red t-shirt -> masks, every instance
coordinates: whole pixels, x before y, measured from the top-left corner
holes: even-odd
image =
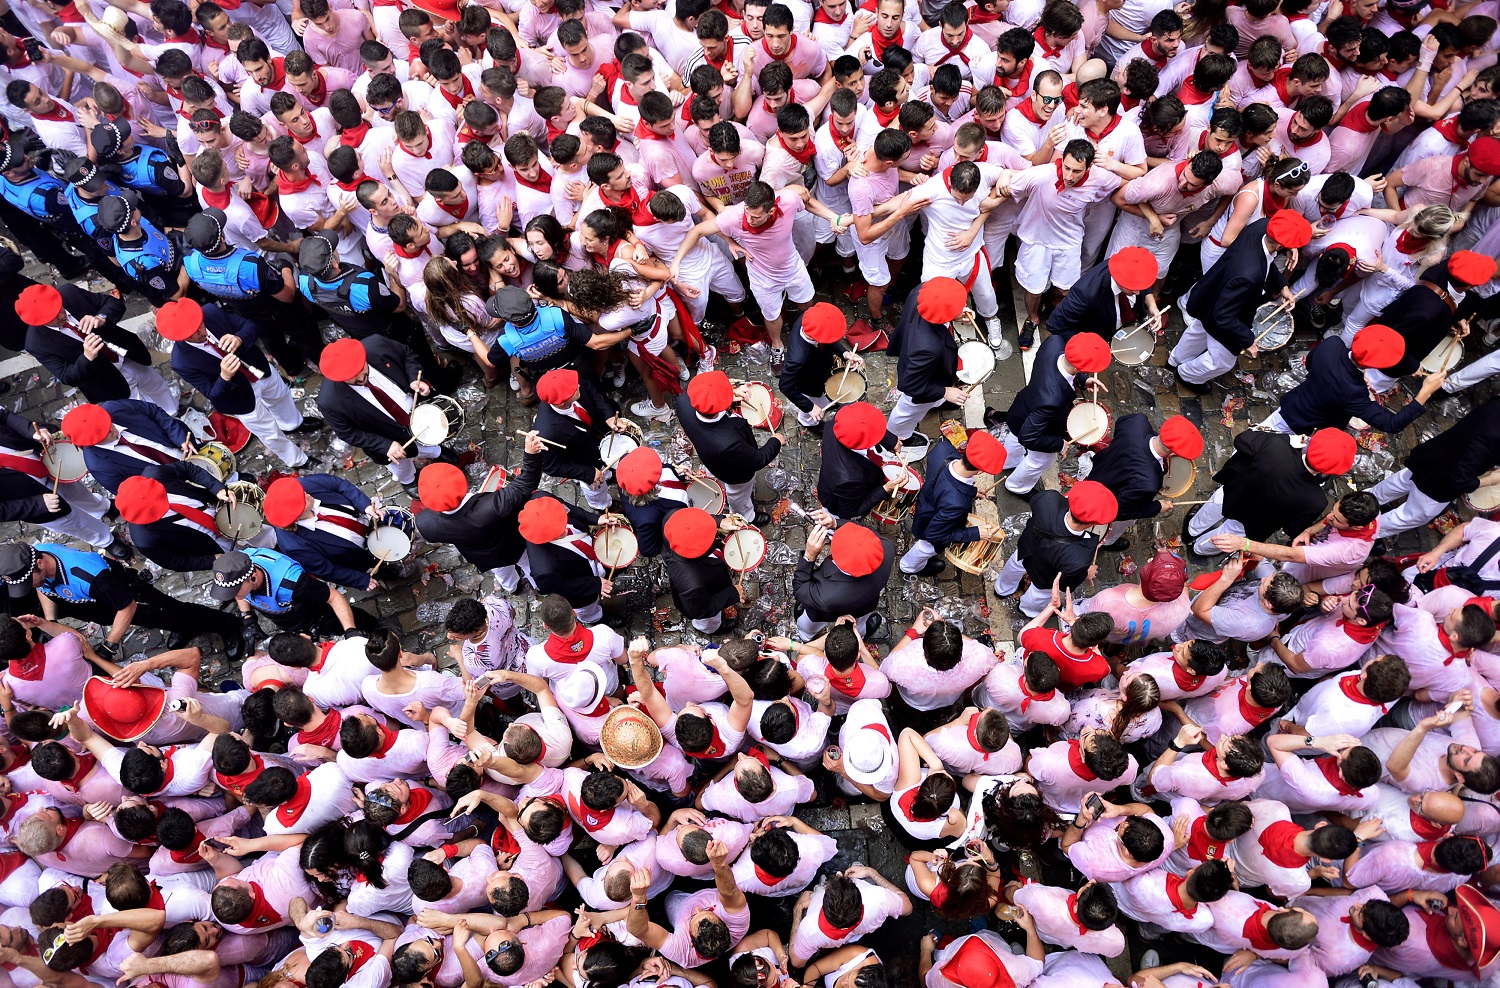
[[[1028,651],[1036,650],[1042,651],[1054,659],[1059,669],[1060,685],[1065,691],[1084,684],[1098,681],[1110,674],[1110,667],[1102,655],[1092,647],[1081,655],[1074,654],[1063,646],[1064,633],[1055,629],[1037,628],[1024,631],[1020,639],[1021,646]]]

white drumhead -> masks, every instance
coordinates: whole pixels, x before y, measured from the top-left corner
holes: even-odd
[[[450,435],[450,425],[448,417],[440,407],[431,403],[417,405],[410,414],[409,429],[419,444],[429,446],[441,445]]]
[[[1154,351],[1156,340],[1155,334],[1146,328],[1127,329],[1118,330],[1111,341],[1111,350],[1115,359],[1127,366],[1137,366],[1146,362]]]
[[[961,344],[958,349],[958,365],[955,377],[964,385],[974,385],[987,379],[994,371],[996,364],[994,353],[986,343],[974,341]]]
[[[830,376],[825,385],[825,395],[835,404],[845,404],[862,400],[866,394],[867,382],[862,372],[850,369],[848,372],[838,371]]]
[[[1178,497],[1191,488],[1196,476],[1196,467],[1194,462],[1185,458],[1173,455],[1169,459],[1160,493],[1168,497]]]
[[[888,464],[883,466],[882,470],[887,481],[900,477],[905,478],[897,490],[915,491],[920,489],[922,485],[922,478],[912,470],[904,468],[897,464]]]
[[[726,538],[723,551],[724,561],[729,568],[738,572],[744,572],[757,567],[764,557],[766,550],[766,540],[760,532],[752,528],[736,530]]]
[[[398,528],[391,526],[380,526],[371,531],[367,539],[367,547],[377,560],[388,562],[400,561],[410,554],[413,542],[410,535]]]
[[[623,433],[608,433],[600,442],[599,449],[601,460],[606,468],[612,468],[626,455],[638,447],[639,443],[632,437]]]
[[[1093,402],[1083,402],[1074,406],[1068,415],[1066,427],[1069,437],[1076,443],[1083,445],[1094,445],[1104,438],[1108,431],[1110,422],[1108,413],[1103,406]]]
[[[1477,511],[1490,511],[1500,507],[1500,485],[1481,487],[1465,496],[1465,501]]]
[[[1464,354],[1463,344],[1452,337],[1446,337],[1420,362],[1420,369],[1429,373],[1433,373],[1450,370],[1462,361]]]
[[[225,503],[218,506],[215,512],[215,526],[221,534],[228,538],[240,541],[252,539],[261,531],[264,522],[262,512],[255,506],[244,501],[232,505]]]
[[[89,471],[82,452],[75,444],[68,442],[53,442],[45,447],[41,453],[40,458],[49,475],[63,483],[71,483],[81,480]]]
[[[638,540],[633,531],[625,527],[612,525],[601,529],[594,539],[593,546],[597,560],[601,565],[611,568],[622,568],[630,565],[637,557],[639,552]]]

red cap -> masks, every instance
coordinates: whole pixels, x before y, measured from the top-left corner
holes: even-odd
[[[92,446],[104,441],[112,426],[112,419],[109,413],[99,405],[89,404],[80,404],[65,414],[60,424],[63,433],[77,446]]]
[[[453,464],[436,462],[425,466],[418,476],[418,496],[424,505],[437,511],[451,511],[459,506],[468,492],[468,481],[463,471]]]
[[[460,19],[460,13],[457,0],[413,0],[413,6],[441,19],[449,21],[456,21]]]
[[[28,287],[20,293],[15,304],[17,314],[27,325],[40,326],[50,324],[63,310],[63,301],[60,293],[54,286],[43,284],[35,284]]]
[[[621,490],[631,496],[643,496],[650,492],[659,482],[663,472],[663,465],[660,455],[650,446],[640,446],[627,454],[615,465],[615,479]]]
[[[861,577],[874,573],[884,561],[885,549],[879,537],[869,529],[851,522],[843,524],[834,533],[830,542],[831,558],[837,568],[849,576]]]
[[[1500,955],[1500,912],[1489,898],[1474,886],[1465,884],[1456,890],[1455,895],[1465,937],[1472,956],[1476,975],[1483,978],[1490,973],[1488,969]]]
[[[801,328],[808,338],[820,344],[832,344],[842,339],[847,331],[847,317],[836,305],[826,302],[819,302],[809,308],[802,316]]]
[[[985,473],[998,475],[1003,470],[1007,457],[1004,445],[988,432],[978,431],[969,434],[964,451],[965,456],[972,465]]]
[[[1323,428],[1314,433],[1309,440],[1306,449],[1307,462],[1314,471],[1328,475],[1343,475],[1353,466],[1357,449],[1355,441],[1348,433],[1332,428]]]
[[[961,282],[949,277],[938,277],[925,282],[919,292],[917,304],[918,314],[930,323],[948,323],[963,312],[967,300],[968,292]]]
[[[324,348],[319,360],[319,370],[323,377],[330,381],[341,383],[350,381],[367,366],[367,356],[363,344],[358,340],[351,338],[344,338],[335,341]]]
[[[1455,252],[1449,259],[1448,264],[1449,275],[1454,279],[1468,286],[1478,286],[1490,280],[1496,272],[1496,262],[1494,258],[1468,250]]]
[[[307,493],[297,478],[288,476],[277,479],[267,488],[262,506],[265,521],[275,527],[284,528],[292,526],[307,508]]]
[[[721,371],[710,371],[696,375],[687,385],[687,392],[691,406],[698,412],[705,415],[715,415],[728,410],[734,400],[733,387],[727,375]]]
[[[705,510],[697,507],[684,507],[673,512],[663,525],[663,534],[669,547],[680,556],[690,559],[700,558],[713,547],[718,527],[716,519]]]
[[[1174,455],[1191,460],[1198,458],[1204,450],[1204,440],[1198,428],[1184,416],[1179,414],[1170,417],[1164,421],[1159,432],[1159,437],[1164,446]]]
[[[887,430],[887,420],[876,406],[868,402],[861,401],[849,404],[838,410],[834,419],[833,430],[836,440],[848,449],[861,450],[869,449],[881,441]]]
[[[1109,344],[1100,336],[1091,332],[1080,332],[1068,339],[1065,346],[1065,357],[1072,366],[1082,373],[1095,373],[1105,370],[1111,364],[1112,356]]]
[[[138,475],[129,477],[122,481],[116,493],[115,505],[124,521],[133,524],[149,524],[162,518],[167,512],[169,507],[165,488],[158,480]]]
[[[1139,292],[1148,290],[1154,285],[1159,273],[1159,266],[1156,258],[1147,248],[1136,246],[1127,246],[1111,256],[1108,263],[1111,277],[1120,287],[1129,292]]]
[[[1091,526],[1106,525],[1115,521],[1118,514],[1118,505],[1114,493],[1102,484],[1095,481],[1085,480],[1074,485],[1068,494],[1069,512],[1082,524]]]
[[[1486,135],[1477,138],[1471,143],[1468,150],[1469,162],[1474,169],[1488,176],[1500,176],[1500,138]]]
[[[83,714],[101,733],[121,742],[133,743],[148,733],[161,717],[166,705],[166,690],[159,687],[137,684],[126,687],[115,687],[107,678],[95,676],[86,681],[80,706]]]
[[[537,381],[535,390],[539,400],[550,405],[558,405],[571,401],[579,391],[579,374],[570,368],[558,368],[547,372]]]
[[[168,302],[156,311],[157,331],[163,338],[178,342],[187,340],[204,324],[203,308],[191,299],[183,298]]]
[[[540,496],[530,499],[519,513],[518,518],[520,533],[526,541],[538,544],[549,542],[562,536],[566,531],[568,524],[567,510],[562,501],[550,496]]]
[[[1175,600],[1181,595],[1186,584],[1187,574],[1185,561],[1166,549],[1161,549],[1140,569],[1140,585],[1142,594],[1149,600],[1156,603],[1163,603]]]
[[[1357,332],[1350,349],[1356,364],[1362,368],[1371,368],[1381,370],[1392,367],[1401,361],[1405,353],[1405,342],[1403,337],[1390,327],[1378,324],[1369,324]]]
[[[1306,246],[1312,238],[1312,227],[1308,220],[1300,213],[1292,209],[1283,208],[1270,218],[1267,229],[1267,235],[1281,247],[1296,249]]]

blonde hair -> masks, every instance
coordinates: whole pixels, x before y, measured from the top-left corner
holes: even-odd
[[[1446,205],[1434,204],[1420,209],[1409,221],[1411,232],[1431,240],[1416,256],[1416,262],[1419,269],[1424,270],[1444,258],[1447,254],[1449,238],[1454,229],[1469,219],[1468,212],[1456,212]]]
[[[56,825],[38,815],[33,815],[25,820],[15,835],[13,842],[17,849],[28,856],[33,858],[53,852],[62,846],[63,840],[56,832]]]

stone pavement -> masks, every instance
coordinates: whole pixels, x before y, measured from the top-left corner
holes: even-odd
[[[1208,443],[1190,499],[1205,497],[1214,490],[1210,477],[1230,455],[1234,435],[1262,419],[1295,381],[1312,338],[1305,332],[1283,350],[1242,364],[1235,381],[1200,398],[1178,390],[1165,366],[1167,346],[1159,346],[1150,363],[1141,369],[1115,365],[1103,375],[1108,392],[1102,399],[1115,416],[1146,410],[1156,423],[1179,411],[1201,427]],[[465,563],[451,545],[418,545],[418,572],[408,579],[389,577],[375,593],[350,593],[351,599],[399,630],[409,651],[442,650],[442,620],[454,599],[490,591],[491,578]],[[923,605],[933,606],[943,618],[960,621],[970,636],[989,631],[998,645],[1008,644],[1025,620],[1009,601],[996,601],[991,578],[958,573],[950,566],[937,580],[894,575],[884,613],[890,628],[904,627]],[[516,465],[522,453],[515,431],[528,426],[533,416],[504,385],[486,391],[471,369],[457,395],[467,413],[464,426],[451,442],[476,484],[491,464]],[[791,575],[806,538],[806,525],[791,513],[767,532],[771,542],[766,562],[746,579],[741,628],[792,633]],[[837,838],[842,852],[836,864],[867,862],[903,886],[902,849],[886,834],[877,808],[833,802],[804,809],[804,818]],[[657,642],[705,641],[672,614],[663,569],[639,564],[617,574],[615,609],[629,617],[629,635],[648,634]],[[783,427],[788,441],[775,466],[761,474],[757,498],[768,505],[783,497],[807,506],[814,500],[820,440],[788,418]],[[1402,458],[1413,439],[1434,434],[1490,393],[1487,382],[1466,396],[1439,399],[1437,407],[1395,442],[1367,433],[1352,481],[1367,487]],[[409,500],[384,469],[326,433],[297,439],[313,458],[303,472],[335,472],[391,505],[405,506]],[[54,423],[81,398],[73,388],[61,388],[25,355],[0,364],[12,386],[0,401],[20,414]],[[1150,559],[1158,539],[1176,547],[1184,508],[1161,520],[1137,524],[1128,554],[1101,556],[1100,587],[1121,581],[1121,573]],[[1004,410],[1029,372],[1035,349],[1004,359],[983,389],[983,403]],[[882,931],[881,943],[896,947],[912,972],[897,983],[915,983],[915,941],[935,924],[924,908]],[[775,390],[764,346],[731,356],[721,343],[721,367],[737,378],[765,381]],[[889,410],[896,362],[877,352],[867,356],[868,399]],[[205,574],[158,573],[157,585],[169,593],[208,603]],[[282,470],[253,438],[239,459],[239,469],[267,482]],[[1024,525],[1028,505],[1000,489],[996,507],[1012,540]],[[666,452],[687,449],[675,424],[651,423],[645,430],[646,442]],[[940,418],[958,418],[976,426],[983,408],[976,396],[968,408],[930,415],[923,430],[935,436]],[[126,641],[127,656],[152,652],[162,644],[161,632],[136,630]],[[168,350],[137,301],[132,324],[159,353]],[[1410,552],[1431,545],[1436,535],[1421,529],[1397,539],[1394,548]],[[0,524],[0,538],[49,539],[34,525]],[[1001,314],[1011,341],[1024,314],[1019,294]],[[317,378],[293,382],[304,410],[315,410]],[[532,624],[531,592],[513,597],[520,625]],[[886,529],[903,553],[912,540],[907,526]],[[891,295],[897,306],[914,282],[910,268]],[[219,653],[209,681],[234,675]],[[1077,458],[1070,456],[1059,464],[1064,476],[1077,472]],[[1048,868],[1053,881],[1069,881],[1066,867]],[[830,296],[854,317],[855,313],[841,290]],[[1217,564],[1189,556],[1194,573]],[[27,274],[48,281],[48,271],[33,263]],[[567,483],[558,493],[576,500],[576,486]],[[792,906],[789,899],[777,906],[758,904],[758,911]],[[949,932],[964,932],[958,925],[936,923]],[[1056,487],[1060,478],[1049,474],[1044,483]]]

